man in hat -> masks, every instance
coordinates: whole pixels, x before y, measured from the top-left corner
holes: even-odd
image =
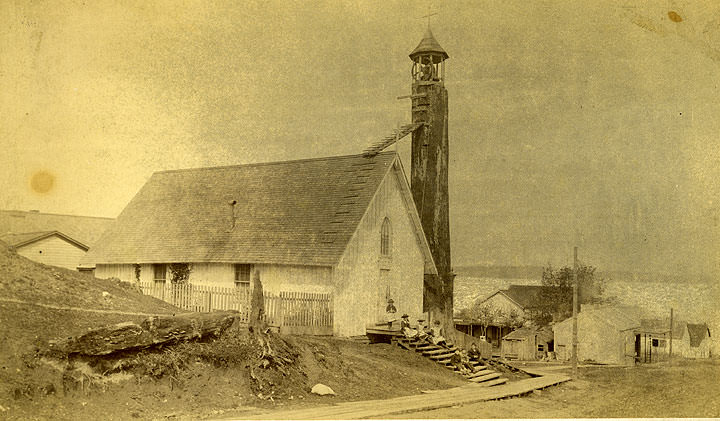
[[[475,342],[473,342],[468,353],[468,356],[470,360],[479,361],[481,360],[481,354]]]

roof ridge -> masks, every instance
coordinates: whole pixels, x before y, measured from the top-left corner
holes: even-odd
[[[61,232],[57,230],[45,230],[43,231],[39,231],[19,232],[8,232],[1,234],[2,236],[9,235],[23,235],[38,234],[42,234],[56,232]]]
[[[295,163],[299,163],[326,160],[337,159],[360,158],[369,160],[375,157],[366,157],[361,154],[354,154],[350,155],[332,156],[309,158],[279,161],[274,161],[254,163],[240,164],[220,166],[177,169],[155,171],[154,174],[184,172],[206,170],[214,170],[234,168],[247,167],[265,166]],[[375,155],[388,155],[397,154],[395,151],[384,151]]]
[[[27,214],[34,215],[43,215],[62,216],[73,217],[86,218],[103,219],[107,219],[111,220],[116,219],[111,217],[95,216],[82,215],[68,214],[57,213],[45,212],[40,212],[19,210],[5,209],[0,209],[0,212],[6,212],[11,213],[11,212]]]

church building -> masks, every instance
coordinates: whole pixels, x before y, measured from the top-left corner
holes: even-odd
[[[398,311],[417,319],[425,312],[443,320],[446,313],[452,329],[452,275],[450,266],[447,179],[448,152],[447,137],[447,92],[444,87],[444,61],[449,57],[429,31],[412,54],[412,123],[357,155],[220,167],[155,172],[86,256],[83,263],[96,266],[96,277],[116,277],[122,280],[165,283],[169,277],[169,264],[187,264],[190,270],[188,283],[229,288],[249,288],[251,273],[258,271],[265,290],[272,292],[321,292],[333,294],[333,333],[342,336],[366,335],[366,328],[384,320],[388,299],[392,299]],[[397,154],[383,150],[412,132],[412,188]]]

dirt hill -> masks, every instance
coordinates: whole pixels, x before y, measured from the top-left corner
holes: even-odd
[[[134,285],[116,280],[97,279],[89,275],[57,267],[40,264],[18,255],[4,243],[0,243],[0,330],[0,402],[5,402],[9,395],[14,398],[16,390],[23,390],[25,395],[34,395],[36,390],[48,387],[48,382],[43,380],[46,374],[27,369],[33,356],[39,348],[45,345],[49,339],[79,334],[89,328],[126,321],[141,321],[149,314],[173,314],[181,310],[166,303],[144,295]]]
[[[259,345],[244,325],[237,325],[218,338],[102,357],[53,359],[44,353],[49,339],[78,335],[92,328],[128,321],[140,322],[150,314],[171,314],[180,311],[168,304],[143,295],[132,285],[115,280],[102,280],[77,272],[35,263],[0,245],[0,410],[0,419],[149,419],[167,417],[187,419],[248,414],[268,408],[283,408],[415,394],[422,390],[444,388],[465,384],[462,378],[416,354],[387,344],[369,345],[336,338],[268,336],[275,355],[274,362],[265,368],[262,356],[266,347]],[[338,394],[334,398],[312,395],[309,390],[317,383],[328,385]]]

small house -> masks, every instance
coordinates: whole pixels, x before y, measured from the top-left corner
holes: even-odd
[[[392,151],[368,157],[357,155],[219,167],[155,172],[87,255],[84,262],[96,266],[96,276],[160,284],[172,282],[172,265],[187,265],[189,284],[226,288],[250,288],[251,273],[259,272],[264,290],[272,293],[307,292],[332,294],[333,333],[342,336],[365,335],[366,327],[384,319],[388,299],[393,298],[398,312],[419,315],[423,312],[423,275],[437,273],[412,197],[405,173],[398,155]]]
[[[672,341],[672,352],[673,356],[685,358],[711,358],[712,340],[711,333],[707,324],[703,323],[689,323],[679,320],[674,320],[672,335],[670,335],[669,320],[651,319],[642,319],[640,329],[636,330],[639,343],[639,362],[647,362],[666,361],[670,353],[670,345]]]
[[[638,308],[617,306],[582,305],[577,317],[578,346],[577,353],[579,361],[589,361],[605,364],[633,365],[637,354],[635,332],[640,326],[641,312]],[[572,353],[573,319],[569,318],[553,325],[555,353],[558,360],[570,360]]]
[[[502,340],[504,336],[513,331],[513,329],[505,324],[509,315],[515,313],[519,319],[528,318],[533,310],[540,305],[542,285],[510,285],[508,288],[499,290],[490,295],[479,303],[481,305],[486,305],[498,315],[497,319],[487,327],[485,335],[485,340],[492,344],[498,356],[503,343]],[[454,322],[457,329],[467,334],[478,337],[482,335],[481,323],[476,320],[467,320],[459,319]]]
[[[548,357],[548,353],[554,351],[554,338],[552,330],[549,327],[539,328],[531,326],[526,326],[515,330],[502,338],[502,357],[507,359],[524,360],[540,360]]]
[[[30,211],[0,210],[0,240],[15,248],[18,254],[40,263],[72,269],[77,269],[81,261],[91,244],[96,241],[111,222],[112,218],[105,218],[71,215],[52,214]],[[93,270],[89,266],[86,270]]]

